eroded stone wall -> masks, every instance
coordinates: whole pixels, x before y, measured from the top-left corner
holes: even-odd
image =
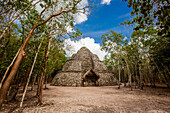
[[[81,75],[84,73],[76,72],[60,72],[62,73],[58,73],[54,78],[51,84],[51,85],[60,86],[81,86],[81,80],[82,82],[81,77]]]
[[[67,62],[66,63],[63,67],[62,71],[64,72],[69,71],[74,71],[72,72],[77,71],[82,71],[82,61],[78,60],[70,60]]]

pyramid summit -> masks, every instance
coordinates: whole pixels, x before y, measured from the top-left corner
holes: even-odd
[[[102,61],[100,61],[97,55],[92,53],[88,48],[84,47],[82,47],[77,53],[72,55],[72,57],[68,60],[67,61],[63,67],[62,71],[57,74],[53,79],[51,85],[64,86],[104,86],[113,85],[117,84],[117,81],[114,76],[112,72],[109,72],[107,68]]]

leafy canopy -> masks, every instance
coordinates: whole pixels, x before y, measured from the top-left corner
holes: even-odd
[[[158,35],[165,37],[169,37],[170,35],[170,26],[169,28],[170,22],[170,7],[169,0],[121,0],[123,1],[127,1],[128,3],[128,5],[126,5],[130,8],[131,7],[134,9],[131,12],[132,20],[128,20],[125,22],[123,23],[128,24],[135,24],[135,30],[144,29],[148,27],[152,26],[156,27],[158,31]]]

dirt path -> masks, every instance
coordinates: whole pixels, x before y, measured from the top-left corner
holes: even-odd
[[[23,113],[28,112],[32,113],[34,112],[39,113],[43,112],[44,113],[48,112],[49,113],[117,113],[122,112],[120,113],[136,112],[147,113],[145,112],[152,113],[170,113],[170,90],[160,89],[146,88],[142,91],[136,88],[133,92],[132,90],[131,92],[129,88],[122,88],[118,91],[117,86],[97,87],[64,87],[48,86],[49,89],[43,91],[43,98],[44,104],[41,106],[36,106],[34,105],[30,107],[25,107],[22,111]],[[17,108],[14,112],[18,112]],[[32,103],[27,103],[30,104]]]

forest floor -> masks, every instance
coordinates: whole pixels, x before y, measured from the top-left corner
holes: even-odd
[[[37,104],[37,99],[35,96],[36,92],[30,91],[29,90],[27,94],[22,109],[19,108],[19,104],[21,99],[22,93],[19,93],[16,98],[16,101],[12,102],[6,102],[0,110],[0,112],[10,112],[16,113],[21,112],[26,113],[82,113],[120,113],[118,112],[125,113],[137,112],[140,113],[170,113],[170,89],[164,88],[156,88],[144,87],[144,90],[134,89],[130,92],[130,88],[126,88],[122,86],[121,89],[117,89],[117,86],[92,87],[62,87],[52,86],[48,85],[48,89],[47,90],[43,90],[43,104],[39,106]]]

